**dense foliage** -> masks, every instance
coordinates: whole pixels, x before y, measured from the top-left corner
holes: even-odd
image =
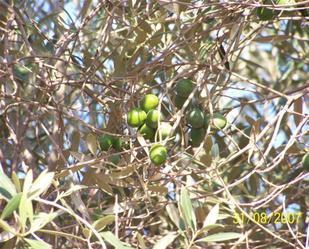
[[[0,248],[156,248],[303,248],[308,247],[307,211],[309,207],[308,93],[309,87],[309,1],[286,0],[274,1],[245,0],[241,1],[138,0],[116,1],[32,1],[0,0]]]

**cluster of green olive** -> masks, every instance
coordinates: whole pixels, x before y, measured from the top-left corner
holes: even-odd
[[[212,119],[210,119],[210,116],[203,111],[200,107],[196,106],[192,106],[190,105],[187,112],[186,116],[186,120],[187,124],[191,127],[189,135],[190,135],[190,143],[192,147],[197,147],[201,144],[204,139],[206,132],[207,128],[209,124],[216,130],[221,130],[226,126],[227,122],[226,118],[222,114],[218,113],[214,113]],[[185,102],[188,98],[192,91],[193,91],[194,85],[192,81],[188,79],[182,79],[177,81],[175,89],[176,94],[175,97],[175,106],[180,109],[181,109]]]
[[[153,94],[146,94],[143,98],[140,103],[140,107],[136,107],[130,110],[127,115],[127,122],[130,127],[138,128],[138,132],[146,139],[152,142],[156,141],[160,141],[165,139],[172,135],[172,126],[167,122],[162,122],[163,118],[163,114],[156,109],[159,103],[159,100],[157,96]],[[157,165],[161,165],[166,161],[167,155],[167,151],[166,147],[160,144],[154,144],[150,149],[149,155],[151,162]]]
[[[160,142],[176,135],[171,124],[163,121],[164,119],[163,115],[157,108],[159,104],[159,100],[157,96],[153,94],[146,94],[139,103],[139,107],[132,108],[127,114],[127,124],[131,127],[138,129],[138,133],[151,142]],[[219,113],[214,113],[211,119],[200,107],[191,105],[190,106],[185,114],[186,122],[190,128],[190,132],[189,133],[191,146],[198,147],[204,139],[207,128],[210,124],[213,129],[218,130],[223,129],[226,125],[227,122],[224,116]],[[177,81],[175,88],[175,96],[174,101],[177,108],[181,109],[184,104],[193,90],[195,84],[189,79],[181,79]],[[156,165],[161,165],[167,160],[167,148],[160,143],[156,143],[150,147],[149,157],[152,163]],[[111,148],[113,148],[117,151],[121,151],[123,144],[122,138],[104,134],[99,139],[100,147],[102,151],[107,151]]]

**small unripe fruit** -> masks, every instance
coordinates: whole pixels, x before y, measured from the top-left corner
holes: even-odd
[[[162,114],[158,114],[160,113],[156,110],[152,110],[148,112],[146,120],[146,124],[151,127],[155,129],[158,127],[159,115],[161,121],[163,117]]]
[[[307,154],[303,156],[302,163],[303,168],[308,171],[309,171],[309,153],[307,153]]]
[[[112,146],[113,141],[113,137],[111,135],[105,134],[101,136],[100,135],[99,141],[100,147],[102,151],[108,151]]]
[[[174,135],[175,134],[171,134],[172,128],[173,128],[170,124],[166,122],[162,122],[161,124],[160,122],[160,128],[158,128],[157,133],[157,137],[156,135],[157,140],[159,140],[161,135],[161,137],[162,141],[163,140]]]
[[[178,96],[185,98],[187,98],[193,90],[193,86],[194,86],[192,81],[188,79],[181,79],[177,81],[176,86],[176,92]]]
[[[127,117],[127,122],[129,126],[133,127],[137,127],[141,126],[145,122],[147,114],[146,116],[146,112],[139,108],[134,108],[128,112]]]
[[[274,14],[274,10],[271,9],[267,7],[258,7],[257,10],[257,15],[259,18],[259,19],[264,21],[271,20],[273,18]],[[272,1],[270,0],[265,0],[267,1],[263,1],[263,4],[271,5],[272,3]]]
[[[176,94],[175,97],[174,101],[175,105],[178,109],[181,109],[187,99],[187,98],[182,97]]]
[[[110,155],[108,159],[108,160],[111,164],[116,165],[120,162],[121,158],[120,155]]]
[[[123,140],[119,137],[114,137],[112,141],[112,144],[114,148],[118,151],[120,151],[122,148]]]
[[[295,1],[293,0],[278,0],[277,3],[279,5],[296,4],[295,3]]]
[[[18,64],[14,64],[13,67],[13,75],[19,79],[22,80],[27,80],[29,77],[29,73],[31,72],[24,67]]]
[[[155,135],[155,131],[152,127],[148,126],[146,123],[142,125],[139,129],[140,134],[142,134],[145,139],[150,139],[148,140],[153,141]]]
[[[153,94],[148,94],[144,96],[140,104],[140,107],[147,113],[151,110],[155,109],[158,106],[159,100],[157,96]]]
[[[221,114],[219,113],[214,113],[213,118],[213,123],[214,127],[218,129],[222,129],[226,126],[227,122],[226,118]]]
[[[207,131],[207,129],[210,123],[210,117],[207,113],[207,115],[205,115],[204,120],[204,127]]]
[[[264,21],[271,20],[274,16],[279,14],[280,12],[280,11],[272,9],[268,7],[260,7],[258,8],[257,9],[257,14],[259,18],[260,19]],[[262,2],[264,3],[263,4],[271,5],[273,4],[280,5],[292,4],[296,3],[292,0],[266,0]]]
[[[200,128],[198,129],[192,128],[190,132],[190,143],[193,147],[197,147],[201,145],[200,144],[203,142],[206,132],[207,131],[203,128]]]
[[[264,21],[270,20],[272,19],[274,15],[273,10],[269,9],[265,7],[259,7],[257,11],[257,14],[259,18],[260,19]]]
[[[189,113],[187,117],[187,122],[194,128],[201,128],[204,124],[204,113],[198,108],[193,108]]]
[[[158,166],[162,164],[166,161],[167,155],[167,150],[164,146],[157,144],[156,144],[152,146],[149,153],[150,159],[152,163]]]

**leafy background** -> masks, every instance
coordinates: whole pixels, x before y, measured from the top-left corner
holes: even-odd
[[[307,225],[308,195],[308,170],[302,167],[301,160],[308,151],[308,69],[309,40],[308,17],[309,7],[307,1],[287,1],[285,6],[268,3],[268,8],[276,11],[272,19],[261,21],[256,12],[262,1],[137,1],[28,1],[0,1],[0,124],[0,161],[2,170],[0,177],[0,248],[9,248],[234,248],[304,248],[308,243]],[[140,102],[143,95],[151,92],[159,96],[161,109],[168,121],[178,128],[176,139],[167,143],[169,154],[167,162],[159,168],[151,164],[147,155],[151,144],[126,124],[126,113]],[[219,112],[227,118],[228,126],[221,131],[208,130],[201,147],[193,148],[188,143],[189,128],[184,119],[187,108],[177,109],[174,104],[176,80],[190,77],[195,83],[194,93],[189,98],[211,115]],[[123,138],[127,145],[120,153],[112,149],[107,152],[100,151],[97,140],[101,134],[112,134]],[[264,212],[269,216],[286,212],[298,217],[297,222],[255,222],[254,214]],[[110,155],[120,155],[122,160],[116,165],[109,162]]]

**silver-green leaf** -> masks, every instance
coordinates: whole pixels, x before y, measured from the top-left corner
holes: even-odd
[[[180,196],[180,204],[181,212],[186,223],[188,227],[195,231],[196,229],[196,219],[195,214],[193,210],[192,203],[189,194],[187,190],[184,186],[182,186]]]
[[[178,235],[176,234],[169,233],[158,241],[153,248],[154,249],[164,249],[168,247],[175,239]]]
[[[221,232],[223,233],[219,233],[207,236],[207,237],[198,240],[195,242],[218,242],[225,241],[229,240],[236,239],[240,238],[242,235],[241,233],[229,232]]]

